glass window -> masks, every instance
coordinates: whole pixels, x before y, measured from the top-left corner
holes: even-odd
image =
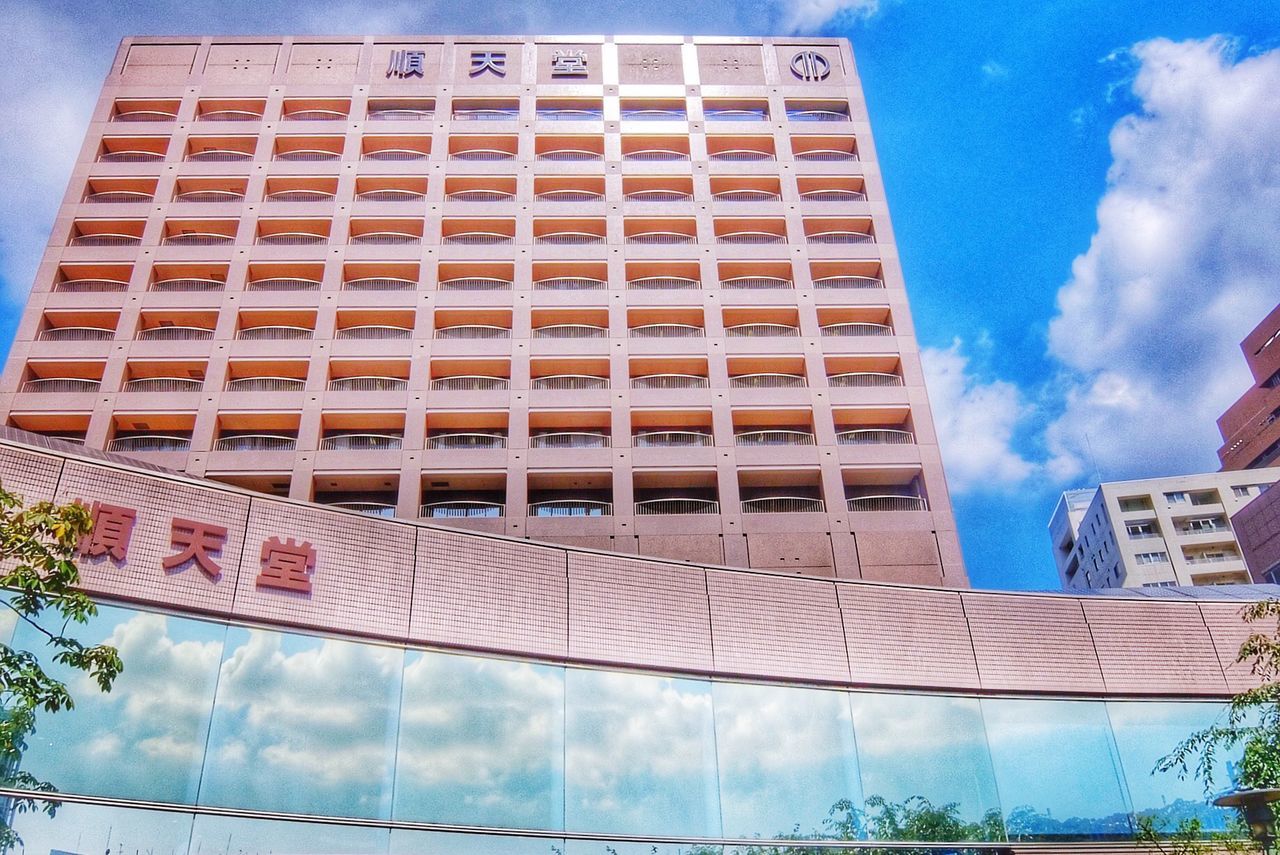
[[[1116,752],[1103,702],[1032,699],[982,699],[981,705],[1009,839],[1116,837],[1131,837],[1130,810],[1122,788]]]
[[[388,829],[313,823],[197,815],[192,831],[189,853],[221,853],[225,855],[359,855],[385,855],[388,851],[390,833]]]
[[[565,840],[557,839],[437,832],[425,832],[395,829],[391,832],[390,855],[565,855]]]
[[[617,833],[659,833],[667,835],[719,836],[720,830],[711,691],[709,682],[625,673],[602,672],[573,668],[566,674],[566,827],[571,830]]]
[[[834,805],[843,799],[861,805],[853,727],[846,693],[716,682],[713,687],[715,710],[717,763],[719,771],[723,832],[726,837],[779,837],[797,830],[804,835],[832,833],[823,825]]]
[[[15,646],[37,652],[49,673],[66,683],[76,704],[75,710],[39,714],[37,731],[30,737],[21,764],[24,770],[68,792],[182,803],[195,801],[226,629],[221,625],[111,607],[102,607],[85,625],[72,625],[70,633],[85,644],[107,643],[117,648],[125,666],[109,694],[102,694],[88,675],[51,662],[51,651],[44,645],[44,637],[24,622],[15,632]]]
[[[482,658],[411,651],[406,656],[393,814],[397,819],[475,825],[533,828],[561,828],[563,823],[564,701],[564,669],[556,667]]]
[[[52,818],[40,810],[18,814],[12,820],[12,828],[23,843],[16,851],[57,855],[75,853],[149,853],[153,855],[176,855],[187,852],[194,818],[189,814],[65,803],[59,806]]]
[[[891,814],[871,801],[879,799],[889,806],[906,805],[910,811],[928,810],[938,823],[958,836],[937,839],[1000,840],[999,800],[979,702],[972,698],[894,694],[853,693],[851,697],[863,791],[866,797],[872,835],[893,840]],[[882,818],[880,833],[876,834],[877,817]],[[940,810],[950,814],[945,817],[935,812]]]
[[[201,804],[251,807],[264,810],[372,818],[389,817],[395,727],[404,652],[399,649],[255,629],[232,628],[228,631],[214,709],[205,769],[199,796]]]

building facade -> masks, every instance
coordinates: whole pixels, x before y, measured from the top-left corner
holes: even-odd
[[[667,558],[845,577],[961,586],[966,582],[874,147],[850,46],[841,40],[653,38],[475,38],[397,37],[125,39],[105,83],[11,353],[0,396],[5,423],[271,494],[515,536]]]
[[[1242,342],[1241,347],[1255,384],[1217,420],[1223,440],[1223,446],[1217,451],[1224,470],[1258,469],[1273,466],[1280,460],[1280,303]]]
[[[1076,490],[1064,492],[1049,523],[1049,534],[1062,587],[1066,590],[1115,587],[1191,586],[1250,582],[1232,521],[1234,514],[1266,491],[1280,476],[1280,468],[1237,471],[1104,483],[1094,490]]]

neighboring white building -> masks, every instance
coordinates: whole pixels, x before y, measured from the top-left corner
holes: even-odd
[[[1280,467],[1103,483],[1098,488],[1064,491],[1048,526],[1060,580],[1064,589],[1201,585],[1250,582],[1229,518],[1280,478]]]

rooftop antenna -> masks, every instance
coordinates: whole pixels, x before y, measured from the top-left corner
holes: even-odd
[[[1102,482],[1102,478],[1100,470],[1097,464],[1096,456],[1094,454],[1088,432],[1085,432],[1084,435],[1090,463],[1093,469],[1094,481],[1100,486]]]

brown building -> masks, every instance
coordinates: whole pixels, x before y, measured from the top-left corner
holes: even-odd
[[[962,586],[966,581],[866,109],[848,43],[842,40],[549,38],[143,38],[125,39],[103,88],[10,356],[0,397],[5,423],[263,492],[389,516],[425,519],[504,535],[676,559],[845,577]]]

